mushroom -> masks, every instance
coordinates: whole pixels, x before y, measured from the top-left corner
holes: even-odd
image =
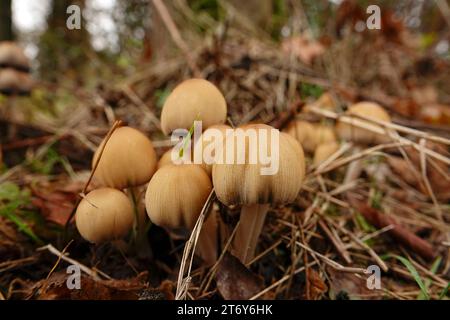
[[[191,164],[183,164],[179,165],[171,164],[166,164],[159,169],[153,176],[148,185],[145,198],[147,213],[152,222],[159,226],[165,227],[171,229],[185,228],[192,229],[207,199],[212,188],[211,182],[207,174],[200,166]]]
[[[142,132],[130,127],[124,126],[116,129],[110,137],[104,149],[93,177],[103,186],[112,187],[120,189],[142,185],[149,181],[156,169],[156,154],[151,141]],[[94,155],[92,165],[94,167],[105,142],[104,140]]]
[[[205,130],[198,141],[194,144],[193,159],[194,163],[199,164],[211,177],[212,166],[218,153],[218,149],[223,148],[223,144],[225,136],[226,136],[227,130],[231,131],[233,129],[227,125],[222,124],[220,125],[214,125]]]
[[[212,183],[207,173],[199,165],[182,163],[180,164],[173,164],[169,158],[158,164],[159,168],[150,181],[148,185],[145,197],[145,203],[148,216],[153,223],[159,226],[172,230],[186,229],[191,230],[193,229],[212,189]],[[217,248],[216,244],[217,238],[217,223],[211,215],[204,222],[197,245],[197,251],[207,264],[211,264],[215,262],[217,257]],[[171,150],[165,153],[170,155]]]
[[[173,90],[164,103],[161,115],[161,123],[162,131],[167,135],[177,129],[190,129],[195,120],[202,121],[203,130],[213,125],[224,123],[226,119],[227,111],[227,105],[224,97],[217,87],[209,81],[202,79],[190,79],[182,82]]]
[[[291,123],[287,128],[286,133],[294,137],[302,146],[306,152],[313,153],[318,145],[325,143],[336,141],[336,136],[333,129],[329,126],[324,124],[313,124],[306,121],[298,120]]]
[[[331,141],[333,142],[329,142],[321,144],[317,147],[314,153],[313,163],[316,167],[318,166],[326,160],[332,155],[336,152],[337,152],[339,148],[339,144],[335,141]]]
[[[345,140],[368,145],[378,143],[383,143],[389,140],[388,135],[374,132],[365,128],[369,128],[379,132],[384,129],[381,126],[359,118],[352,117],[348,123],[338,120],[336,127],[336,131],[341,139]],[[378,104],[371,102],[359,102],[349,107],[346,113],[348,115],[354,115],[381,121],[391,122],[391,119],[388,113]]]
[[[30,68],[29,60],[25,55],[23,51],[16,43],[9,41],[0,42],[0,68],[8,68],[6,67],[12,68],[26,72],[28,72]]]
[[[291,136],[267,125],[259,124],[252,124],[236,129],[233,135],[227,135],[224,148],[221,153],[222,159],[226,159],[227,155],[237,153],[232,157],[233,163],[227,161],[217,162],[213,165],[212,173],[213,183],[218,199],[227,206],[242,205],[240,220],[240,224],[237,230],[233,245],[236,254],[243,263],[248,263],[254,256],[257,241],[262,229],[270,203],[277,205],[288,203],[295,200],[300,190],[305,173],[305,164],[303,150],[300,144]],[[260,153],[263,146],[267,146],[267,155],[278,162],[278,169],[273,175],[262,175],[262,170],[266,164],[261,161],[261,153],[257,162],[251,161],[252,152]],[[268,143],[262,139],[264,131],[269,138],[279,134],[278,143]],[[237,147],[240,145],[238,140],[242,135],[246,136],[243,150]],[[253,129],[256,133],[256,143],[251,144],[251,136]],[[245,163],[238,163],[238,159],[244,152],[245,158]]]
[[[85,196],[80,203],[76,211],[76,226],[83,238],[92,243],[100,243],[120,238],[126,235],[131,229],[133,225],[135,217],[133,211],[132,205],[126,195],[122,192],[118,190],[110,188],[101,188],[92,191]]]
[[[0,92],[6,95],[23,94],[29,94],[34,86],[33,82],[30,76],[26,73],[10,68],[0,69]]]
[[[348,123],[343,120],[339,119],[336,126],[336,131],[341,139],[354,142],[356,146],[353,150],[353,154],[360,152],[362,148],[362,146],[386,142],[390,140],[389,136],[384,133],[384,129],[379,125],[366,120],[355,117],[351,117]],[[359,102],[349,107],[346,114],[351,116],[353,115],[386,122],[391,122],[389,114],[378,104],[371,102]],[[362,170],[362,160],[360,159],[351,162],[343,182],[345,184],[357,178],[360,174]]]

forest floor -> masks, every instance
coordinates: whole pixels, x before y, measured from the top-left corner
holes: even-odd
[[[176,295],[196,299],[447,299],[450,277],[450,153],[450,123],[449,60],[416,49],[415,35],[402,28],[393,33],[364,31],[318,42],[300,36],[287,39],[280,44],[230,26],[206,39],[194,50],[150,64],[113,85],[104,83],[94,88],[63,81],[58,85],[41,82],[31,97],[0,97],[2,112],[0,120],[1,155],[0,188],[0,299],[174,299]],[[205,78],[216,84],[224,94],[228,103],[229,121],[235,126],[252,122],[263,122],[283,130],[294,118],[333,125],[349,104],[363,100],[377,102],[387,109],[395,122],[389,129],[393,142],[360,148],[351,143],[342,143],[333,160],[316,167],[312,165],[311,154],[307,154],[307,173],[298,200],[287,206],[271,208],[259,244],[257,257],[246,267],[225,251],[215,266],[205,269],[195,257],[192,270],[179,273],[182,262],[189,264],[191,257],[184,251],[186,240],[152,224],[147,235],[152,254],[140,256],[126,240],[100,245],[91,245],[80,237],[72,221],[67,222],[90,175],[92,154],[117,118],[146,133],[152,140],[159,156],[170,148],[170,140],[161,133],[159,119],[162,103],[172,88],[181,81],[192,76]],[[69,290],[66,285],[67,267],[73,263],[83,270],[80,290]],[[232,231],[238,218],[212,198],[213,208]],[[367,284],[371,264],[381,267],[381,288],[371,288]],[[349,169],[356,161],[361,169],[348,180]]]

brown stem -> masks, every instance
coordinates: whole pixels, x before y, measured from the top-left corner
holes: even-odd
[[[269,208],[269,204],[255,204],[247,206],[243,206],[241,210],[240,220],[240,224],[237,230],[235,238],[233,242],[233,247],[234,251],[243,264],[246,264],[252,260],[255,254],[258,239],[261,233],[264,224],[265,218]]]
[[[201,257],[207,266],[214,265],[217,260],[218,254],[218,238],[219,220],[213,211],[206,219],[202,227],[202,229],[197,242],[196,251],[197,255]]]

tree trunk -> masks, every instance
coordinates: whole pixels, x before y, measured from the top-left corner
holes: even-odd
[[[12,19],[11,0],[1,0],[0,3],[0,41],[11,40],[13,40],[14,36],[12,28]]]

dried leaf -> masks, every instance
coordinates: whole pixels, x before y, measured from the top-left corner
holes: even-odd
[[[222,296],[227,300],[245,300],[250,298],[259,292],[263,289],[261,279],[259,278],[243,265],[237,258],[230,254],[226,253],[219,265],[216,275],[217,288]]]

